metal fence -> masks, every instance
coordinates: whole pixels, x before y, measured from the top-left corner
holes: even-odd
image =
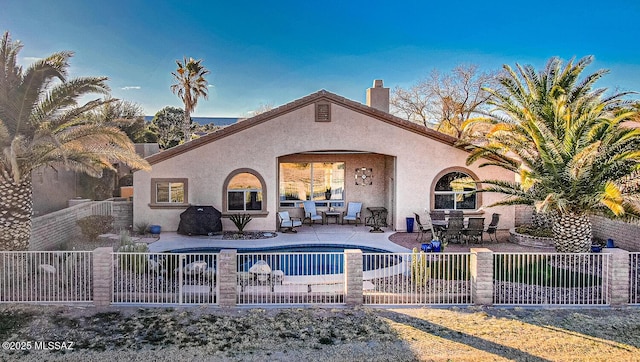
[[[602,253],[580,254],[550,253],[495,253],[493,266],[494,270],[494,305],[565,305],[569,306],[590,305],[608,305],[610,300],[607,292],[609,255]]]
[[[629,290],[629,304],[640,304],[640,252],[633,252],[629,254],[630,269],[629,282],[630,287]]]
[[[113,201],[109,200],[104,200],[106,201],[96,201],[91,203],[91,215],[111,216],[113,212]]]
[[[114,304],[181,305],[192,304],[218,304],[221,297],[235,299],[237,305],[294,305],[311,304],[338,305],[353,297],[353,282],[359,287],[360,279],[348,279],[345,274],[346,254],[338,252],[314,253],[237,253],[235,266],[222,267],[217,253],[191,253],[187,254],[120,252],[106,254],[107,269],[103,269],[105,259],[84,251],[66,251],[44,252],[0,252],[0,303],[19,302],[47,303],[56,302],[66,303],[91,302],[100,299],[101,292],[94,297],[94,278],[109,279],[108,285],[112,284],[111,295],[103,299]],[[607,253],[571,254],[545,253],[493,253],[493,305],[523,305],[593,306],[611,304],[610,292],[615,294],[616,280],[610,285],[612,255]],[[471,263],[471,253],[362,253],[362,303],[366,305],[401,305],[474,304]],[[640,305],[640,253],[629,253],[629,304]],[[218,270],[230,270],[226,277],[224,295],[220,291]]]
[[[237,255],[238,271],[237,276],[238,284],[237,305],[265,304],[339,304],[344,303],[345,286],[344,265],[344,254],[335,252],[315,252],[313,253],[245,253]]]
[[[17,302],[62,302],[67,303],[84,302],[92,302],[93,295],[92,290],[93,286],[92,275],[92,253],[80,251],[49,252],[27,251],[5,251],[0,254],[0,303]]]
[[[216,271],[217,254],[188,254],[117,252],[113,254],[113,283],[112,304],[216,304]]]
[[[469,265],[471,253],[364,253],[364,259],[363,288],[364,304],[371,305],[414,305],[437,304],[469,304],[473,303]]]

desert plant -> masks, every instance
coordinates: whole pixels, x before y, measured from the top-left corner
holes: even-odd
[[[411,266],[411,270],[412,282],[417,285],[425,285],[428,278],[431,272],[428,264],[426,254],[422,251],[418,252],[418,249],[414,247],[412,251]]]
[[[121,269],[127,271],[131,271],[139,274],[145,272],[147,268],[148,258],[147,254],[136,255],[130,253],[145,253],[149,252],[148,244],[138,243],[134,243],[131,238],[128,231],[124,230],[120,232],[119,242],[120,240],[120,246],[118,252],[130,254],[123,254],[119,256]]]
[[[135,224],[135,229],[137,234],[140,235],[145,235],[149,230],[150,224],[147,222],[142,221],[144,222],[139,222]]]
[[[82,234],[86,237],[91,240],[95,240],[100,235],[107,233],[111,231],[114,219],[113,216],[97,215],[91,215],[81,219],[77,221],[77,225],[80,227]]]
[[[252,219],[251,215],[247,214],[235,214],[230,216],[230,219],[238,229],[239,232],[243,232],[246,226]]]
[[[0,164],[0,198],[3,212],[10,210],[12,216],[0,223],[0,250],[28,250],[32,223],[32,171],[44,166],[59,167],[86,173],[91,176],[100,177],[105,169],[113,169],[114,162],[122,162],[133,168],[150,169],[149,164],[136,154],[132,143],[124,132],[108,123],[88,120],[83,114],[113,100],[92,99],[85,103],[81,101],[92,94],[108,94],[107,77],[87,77],[69,78],[69,61],[74,53],[65,51],[40,58],[27,67],[19,64],[22,43],[14,41],[6,31],[0,38],[0,146],[2,157]]]
[[[484,192],[499,192],[508,196],[505,200],[492,205],[533,205],[539,211],[553,213],[553,230],[556,250],[560,252],[589,252],[592,240],[592,226],[588,215],[597,213],[611,218],[622,217],[640,217],[640,209],[637,202],[640,190],[637,183],[631,181],[637,178],[637,166],[640,159],[640,132],[637,121],[638,113],[624,97],[630,93],[616,93],[604,97],[605,89],[596,89],[593,84],[607,72],[602,70],[581,78],[582,72],[592,61],[593,57],[586,57],[576,62],[572,60],[564,65],[558,58],[552,58],[543,71],[536,72],[532,66],[505,67],[506,74],[499,78],[502,89],[488,91],[494,96],[490,102],[496,109],[486,117],[474,120],[466,125],[482,124],[488,130],[482,140],[472,143],[468,164],[482,159],[481,166],[497,166],[511,171],[520,176],[519,181],[482,180]]]

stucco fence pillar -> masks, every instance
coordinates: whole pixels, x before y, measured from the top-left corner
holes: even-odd
[[[609,301],[612,306],[618,306],[627,305],[629,301],[629,285],[630,281],[629,277],[630,271],[629,252],[625,250],[617,248],[605,248],[602,252],[609,254],[610,257],[606,272],[607,288],[606,292],[609,298]]]
[[[93,250],[93,266],[92,270],[93,274],[93,302],[96,307],[105,307],[110,305],[112,299],[113,287],[113,255],[112,257],[113,248],[109,247],[103,247]]]
[[[486,248],[470,248],[470,269],[471,279],[472,299],[475,305],[492,305],[494,297],[493,283],[494,279],[493,252]]]
[[[224,249],[219,252],[217,264],[218,265],[217,276],[217,285],[218,305],[221,307],[235,307],[237,298],[237,251],[233,249]]]
[[[345,299],[344,301],[347,306],[359,306],[363,304],[363,255],[361,249],[345,249],[344,254]]]

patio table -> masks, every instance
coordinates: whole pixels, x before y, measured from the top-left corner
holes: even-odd
[[[448,225],[448,221],[446,220],[432,220],[431,222],[436,239],[440,240],[442,231],[446,230],[446,229]]]
[[[335,219],[335,223],[338,224],[339,218],[342,214],[341,212],[331,211],[324,211],[323,213],[324,215],[325,221],[328,225],[329,224],[328,219],[332,217],[333,218]]]

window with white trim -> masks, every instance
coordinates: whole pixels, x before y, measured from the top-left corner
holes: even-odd
[[[230,211],[258,211],[262,210],[263,195],[261,181],[254,175],[247,172],[243,172],[235,175],[229,182],[227,186],[227,209]]]
[[[318,206],[342,206],[344,202],[345,172],[345,162],[293,162],[291,163],[280,163],[279,168],[279,198],[281,207],[298,207],[303,201],[310,200],[314,200]]]
[[[434,209],[449,210],[473,210],[477,209],[477,197],[475,180],[469,175],[465,173],[456,171],[445,174],[436,182],[434,193]]]

